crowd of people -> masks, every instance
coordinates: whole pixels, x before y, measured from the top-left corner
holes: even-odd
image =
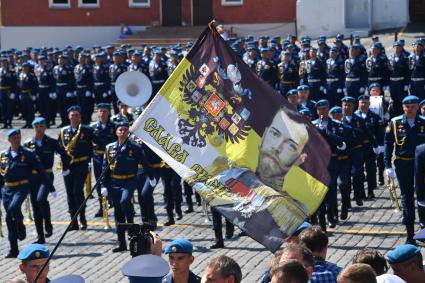
[[[284,247],[274,253],[271,257],[269,267],[264,273],[260,282],[265,283],[326,283],[330,282],[347,283],[425,283],[425,272],[423,264],[423,258],[419,247],[408,244],[400,245],[389,252],[385,257],[375,249],[367,248],[358,251],[352,259],[352,263],[343,269],[337,265],[326,260],[329,246],[328,235],[318,226],[305,225],[287,241]],[[243,276],[242,271],[238,263],[228,256],[222,255],[209,260],[202,274],[196,275],[190,269],[191,265],[196,263],[196,259],[193,254],[193,245],[190,240],[182,238],[173,240],[163,251],[161,241],[158,235],[152,231],[151,247],[146,253],[134,257],[122,266],[121,270],[123,275],[129,278],[130,282],[169,283],[173,282],[196,283],[241,283]],[[45,246],[38,244],[30,244],[21,251],[18,258],[21,262],[19,268],[23,276],[5,281],[9,283],[28,282],[34,282],[37,275],[49,256],[49,251]],[[51,282],[85,282],[81,276],[74,275],[62,277]],[[38,282],[48,282],[49,264],[40,274]],[[394,273],[388,273],[390,266]],[[161,257],[168,257],[168,262]]]
[[[177,45],[169,48],[146,46],[140,49],[125,44],[119,47],[94,45],[91,50],[69,46],[62,50],[51,48],[31,48],[1,51],[0,86],[1,117],[7,132],[10,148],[2,152],[0,161],[2,192],[1,196],[5,208],[10,250],[6,257],[15,259],[19,254],[18,241],[27,238],[21,208],[26,196],[30,195],[38,238],[36,242],[42,244],[53,234],[48,196],[56,197],[53,181],[54,153],[61,156],[60,169],[64,178],[69,212],[72,220],[84,199],[84,185],[91,166],[95,177],[102,184],[98,187],[99,209],[95,217],[103,216],[102,197],[106,197],[113,208],[116,223],[133,223],[135,212],[131,199],[136,190],[140,206],[142,222],[153,231],[157,226],[153,197],[154,187],[162,180],[164,188],[164,199],[168,220],[164,225],[172,225],[183,217],[182,207],[183,191],[186,198],[187,213],[193,212],[193,190],[178,175],[138,138],[129,136],[129,127],[143,107],[130,109],[116,96],[115,85],[118,76],[127,71],[143,72],[152,82],[152,94],[157,92],[192,46],[190,42],[186,46]],[[296,37],[290,36],[284,40],[263,36],[256,40],[252,37],[226,39],[234,52],[266,83],[310,120],[329,144],[332,153],[329,168],[331,179],[327,196],[317,213],[311,216],[308,221],[321,227],[321,231],[335,227],[339,220],[347,219],[352,200],[359,206],[373,198],[377,184],[383,185],[385,173],[388,181],[397,178],[401,193],[401,202],[408,243],[415,246],[415,212],[416,204],[421,228],[425,228],[425,190],[424,167],[420,161],[425,151],[425,89],[425,66],[424,41],[416,40],[412,47],[412,55],[405,48],[403,40],[394,41],[393,52],[389,56],[376,36],[369,52],[355,35],[351,47],[344,45],[344,35],[337,35],[332,47],[328,46],[326,37],[318,37],[316,48],[309,37],[302,38],[298,47]],[[216,239],[212,248],[220,248],[224,246],[220,213],[213,210],[213,225]],[[20,129],[13,128],[14,118],[20,116],[25,122],[24,128],[34,128],[34,137],[22,144]],[[271,274],[284,278],[286,270],[303,269],[296,262],[273,266]],[[126,229],[117,226],[118,245],[113,252],[127,251]],[[70,230],[87,230],[87,220],[84,207],[78,215],[79,221],[73,222]],[[56,124],[57,113],[61,119],[58,139],[46,136],[46,129]],[[226,238],[231,238],[234,232],[233,225],[226,221]],[[376,98],[380,101],[377,112],[369,105]],[[351,272],[341,272],[341,278],[346,278]],[[355,273],[369,268],[357,266]],[[341,195],[341,204],[337,202],[338,189]],[[200,199],[196,194],[196,202],[200,205]],[[388,90],[390,97],[383,97]],[[97,119],[92,121],[95,110]],[[103,170],[106,174],[100,179]]]

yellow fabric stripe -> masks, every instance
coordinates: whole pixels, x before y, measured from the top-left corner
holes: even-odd
[[[284,180],[283,189],[289,193],[292,197],[304,203],[306,206],[310,214],[316,211],[325,197],[326,196],[327,188],[325,185],[298,166],[293,166],[288,172]]]
[[[220,145],[220,138],[215,134],[208,137],[207,140],[210,145],[214,146],[216,150],[224,156],[226,156],[233,161],[239,166],[248,168],[255,171],[258,161],[258,149],[262,138],[253,130],[250,130],[247,137],[238,143],[232,144],[230,141],[226,143],[224,137]],[[188,113],[190,109],[189,105],[182,101],[182,93],[179,89],[182,78],[191,65],[190,61],[184,58],[173,73],[173,74],[162,87],[159,92],[171,105],[179,114],[182,118],[189,119]],[[233,113],[233,109],[230,105],[227,109],[228,113]],[[207,86],[203,87],[207,90],[212,89]]]

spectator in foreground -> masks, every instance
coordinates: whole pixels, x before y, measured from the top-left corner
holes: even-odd
[[[288,260],[278,264],[278,265],[274,266],[271,272],[272,283],[308,283],[309,281],[308,275],[305,267],[299,261],[295,260]]]
[[[342,270],[341,272],[338,276],[337,281],[339,283],[377,283],[376,276],[376,274],[370,265],[366,264],[358,263],[347,267]]]
[[[327,252],[328,248],[328,237],[324,231],[318,226],[313,226],[306,229],[300,233],[299,237],[301,242],[309,249],[310,249],[314,258],[314,266],[310,282],[313,283],[323,282],[324,283],[333,282],[337,282],[337,277],[342,269],[336,265],[332,263],[326,261]]]
[[[409,244],[405,244],[398,247],[391,251],[387,254],[387,258],[388,262],[393,270],[394,274],[398,276],[409,283],[425,283],[425,273],[423,269],[423,258],[419,247]]]
[[[223,255],[217,257],[212,259],[207,265],[206,269],[201,282],[204,283],[240,283],[242,280],[242,274],[240,266],[231,258]]]

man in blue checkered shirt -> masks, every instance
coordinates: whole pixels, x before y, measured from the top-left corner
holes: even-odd
[[[326,261],[326,258],[328,246],[328,237],[324,231],[320,227],[316,226],[311,227],[306,229],[299,235],[299,237],[302,243],[306,245],[307,248],[311,250],[315,261],[312,276],[310,282],[313,283],[337,283],[337,275],[341,272],[342,268],[332,263]]]

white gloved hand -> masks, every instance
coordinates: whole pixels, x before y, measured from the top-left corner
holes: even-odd
[[[404,87],[404,91],[407,92],[409,89],[409,85],[405,85]]]
[[[364,86],[363,88],[362,86],[360,89],[360,94],[364,94],[365,90]]]
[[[102,97],[105,98],[109,95],[107,93],[103,93]]]
[[[69,98],[73,97],[73,93],[71,92],[67,92],[66,95],[67,98]]]
[[[417,201],[418,206],[425,207],[425,201]]]
[[[386,120],[390,120],[390,116],[388,112],[387,111],[384,115],[384,119]]]
[[[90,91],[86,91],[85,95],[86,97],[90,97],[91,96],[91,92]]]
[[[10,98],[12,100],[14,100],[16,97],[15,93],[10,93],[9,99]]]
[[[73,92],[73,96],[76,97],[77,95],[77,91],[76,90]]]
[[[327,94],[327,92],[326,88],[323,88],[322,92],[325,94]]]
[[[378,146],[379,152],[380,153],[384,153],[384,148],[386,147],[382,146]]]
[[[112,93],[110,89],[108,92],[108,95],[112,95]]]
[[[69,169],[62,171],[62,176],[64,176],[64,177],[69,175],[70,173],[70,169]]]
[[[346,144],[344,141],[341,146],[337,146],[337,149],[340,150],[345,150],[346,148]]]
[[[379,153],[379,147],[374,147],[373,150],[376,155],[380,154]]]
[[[31,97],[32,101],[36,101],[37,97],[34,95]]]
[[[155,187],[157,183],[156,179],[155,178],[153,179],[149,179],[149,182],[152,187]]]
[[[343,89],[339,88],[337,89],[337,93],[342,93],[343,91]]]
[[[105,197],[109,196],[108,195],[108,191],[106,187],[102,187],[101,190],[101,195]]]
[[[57,192],[55,191],[51,192],[50,193],[51,196],[54,200],[57,196]]]
[[[324,91],[326,89],[322,86],[320,86],[320,91]]]
[[[395,173],[393,168],[388,168],[386,169],[385,170],[385,174],[386,174],[388,178],[394,179],[395,177]]]
[[[343,88],[343,91],[346,96],[347,94],[347,89],[345,88]]]
[[[387,91],[389,91],[389,86],[384,86],[383,88],[384,92]]]

